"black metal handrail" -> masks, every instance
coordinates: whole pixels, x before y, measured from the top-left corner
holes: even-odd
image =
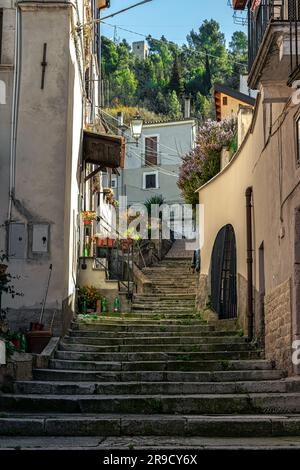
[[[290,28],[290,65],[291,69],[290,72],[299,65],[298,50],[298,25],[300,17],[300,0],[261,0],[260,4],[253,12],[251,8],[253,1],[248,1],[248,25],[249,47],[248,58],[250,71],[258,54],[260,46],[267,30],[272,22],[286,22]]]

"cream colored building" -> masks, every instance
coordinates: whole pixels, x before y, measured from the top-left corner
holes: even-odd
[[[58,332],[66,328],[73,312],[78,265],[77,260],[80,253],[80,210],[88,208],[89,183],[84,183],[82,170],[95,168],[94,162],[89,163],[83,150],[88,143],[88,136],[83,129],[97,130],[97,88],[94,84],[97,77],[97,54],[92,20],[95,14],[95,3],[79,1],[77,9],[71,1],[14,2],[10,0],[0,0],[0,10],[3,15],[3,24],[1,42],[0,77],[0,249],[9,253],[9,271],[20,278],[14,280],[15,287],[24,295],[13,299],[4,295],[1,306],[8,309],[8,317],[12,331],[20,326],[28,328],[30,321],[38,321],[51,264],[52,274],[43,322],[48,325],[54,309],[58,309],[56,320]]]
[[[267,358],[276,360],[278,365],[291,373],[299,373],[298,367],[292,363],[293,341],[300,338],[300,152],[299,144],[300,124],[299,94],[292,84],[299,76],[297,67],[298,59],[295,55],[295,30],[290,30],[282,9],[282,18],[267,22],[260,46],[256,48],[255,31],[259,30],[250,23],[249,49],[250,63],[249,86],[259,91],[250,127],[237,152],[232,159],[215,178],[199,189],[199,202],[204,205],[205,216],[204,233],[204,245],[201,251],[201,272],[198,296],[200,308],[207,304],[214,308],[220,318],[237,318],[240,326],[249,337],[259,340],[265,346]],[[250,16],[252,22],[259,21],[260,16]]]

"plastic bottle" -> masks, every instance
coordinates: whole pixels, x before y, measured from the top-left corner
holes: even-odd
[[[105,296],[103,296],[101,302],[101,311],[102,313],[106,313],[107,311],[107,300]]]
[[[21,352],[25,353],[27,350],[27,339],[25,334],[22,334],[21,337],[20,346]]]
[[[116,297],[114,303],[114,312],[120,312],[120,308],[121,306],[119,297]]]

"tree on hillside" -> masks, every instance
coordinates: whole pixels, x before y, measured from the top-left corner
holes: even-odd
[[[178,56],[177,54],[174,58],[173,66],[170,81],[168,86],[170,91],[175,91],[177,96],[178,97],[182,97],[184,93],[184,85],[182,77],[181,69]]]
[[[229,44],[229,59],[232,63],[233,72],[231,76],[228,81],[228,85],[234,88],[239,89],[239,75],[247,73],[248,47],[248,40],[245,32],[237,31],[233,33],[231,41]]]
[[[175,90],[174,90],[169,94],[168,99],[168,114],[170,118],[176,120],[176,119],[180,119],[182,116],[181,108],[182,109],[180,102],[178,98]]]

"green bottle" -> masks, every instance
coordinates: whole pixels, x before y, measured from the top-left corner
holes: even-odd
[[[120,312],[120,308],[121,306],[119,297],[116,297],[114,303],[114,312]]]
[[[82,306],[82,313],[85,314],[87,313],[87,302],[88,301],[84,300]]]
[[[105,296],[103,296],[101,302],[101,311],[102,313],[106,313],[107,311],[107,300]]]
[[[27,339],[25,334],[23,334],[21,335],[21,339],[20,346],[21,352],[26,353],[27,349]]]

